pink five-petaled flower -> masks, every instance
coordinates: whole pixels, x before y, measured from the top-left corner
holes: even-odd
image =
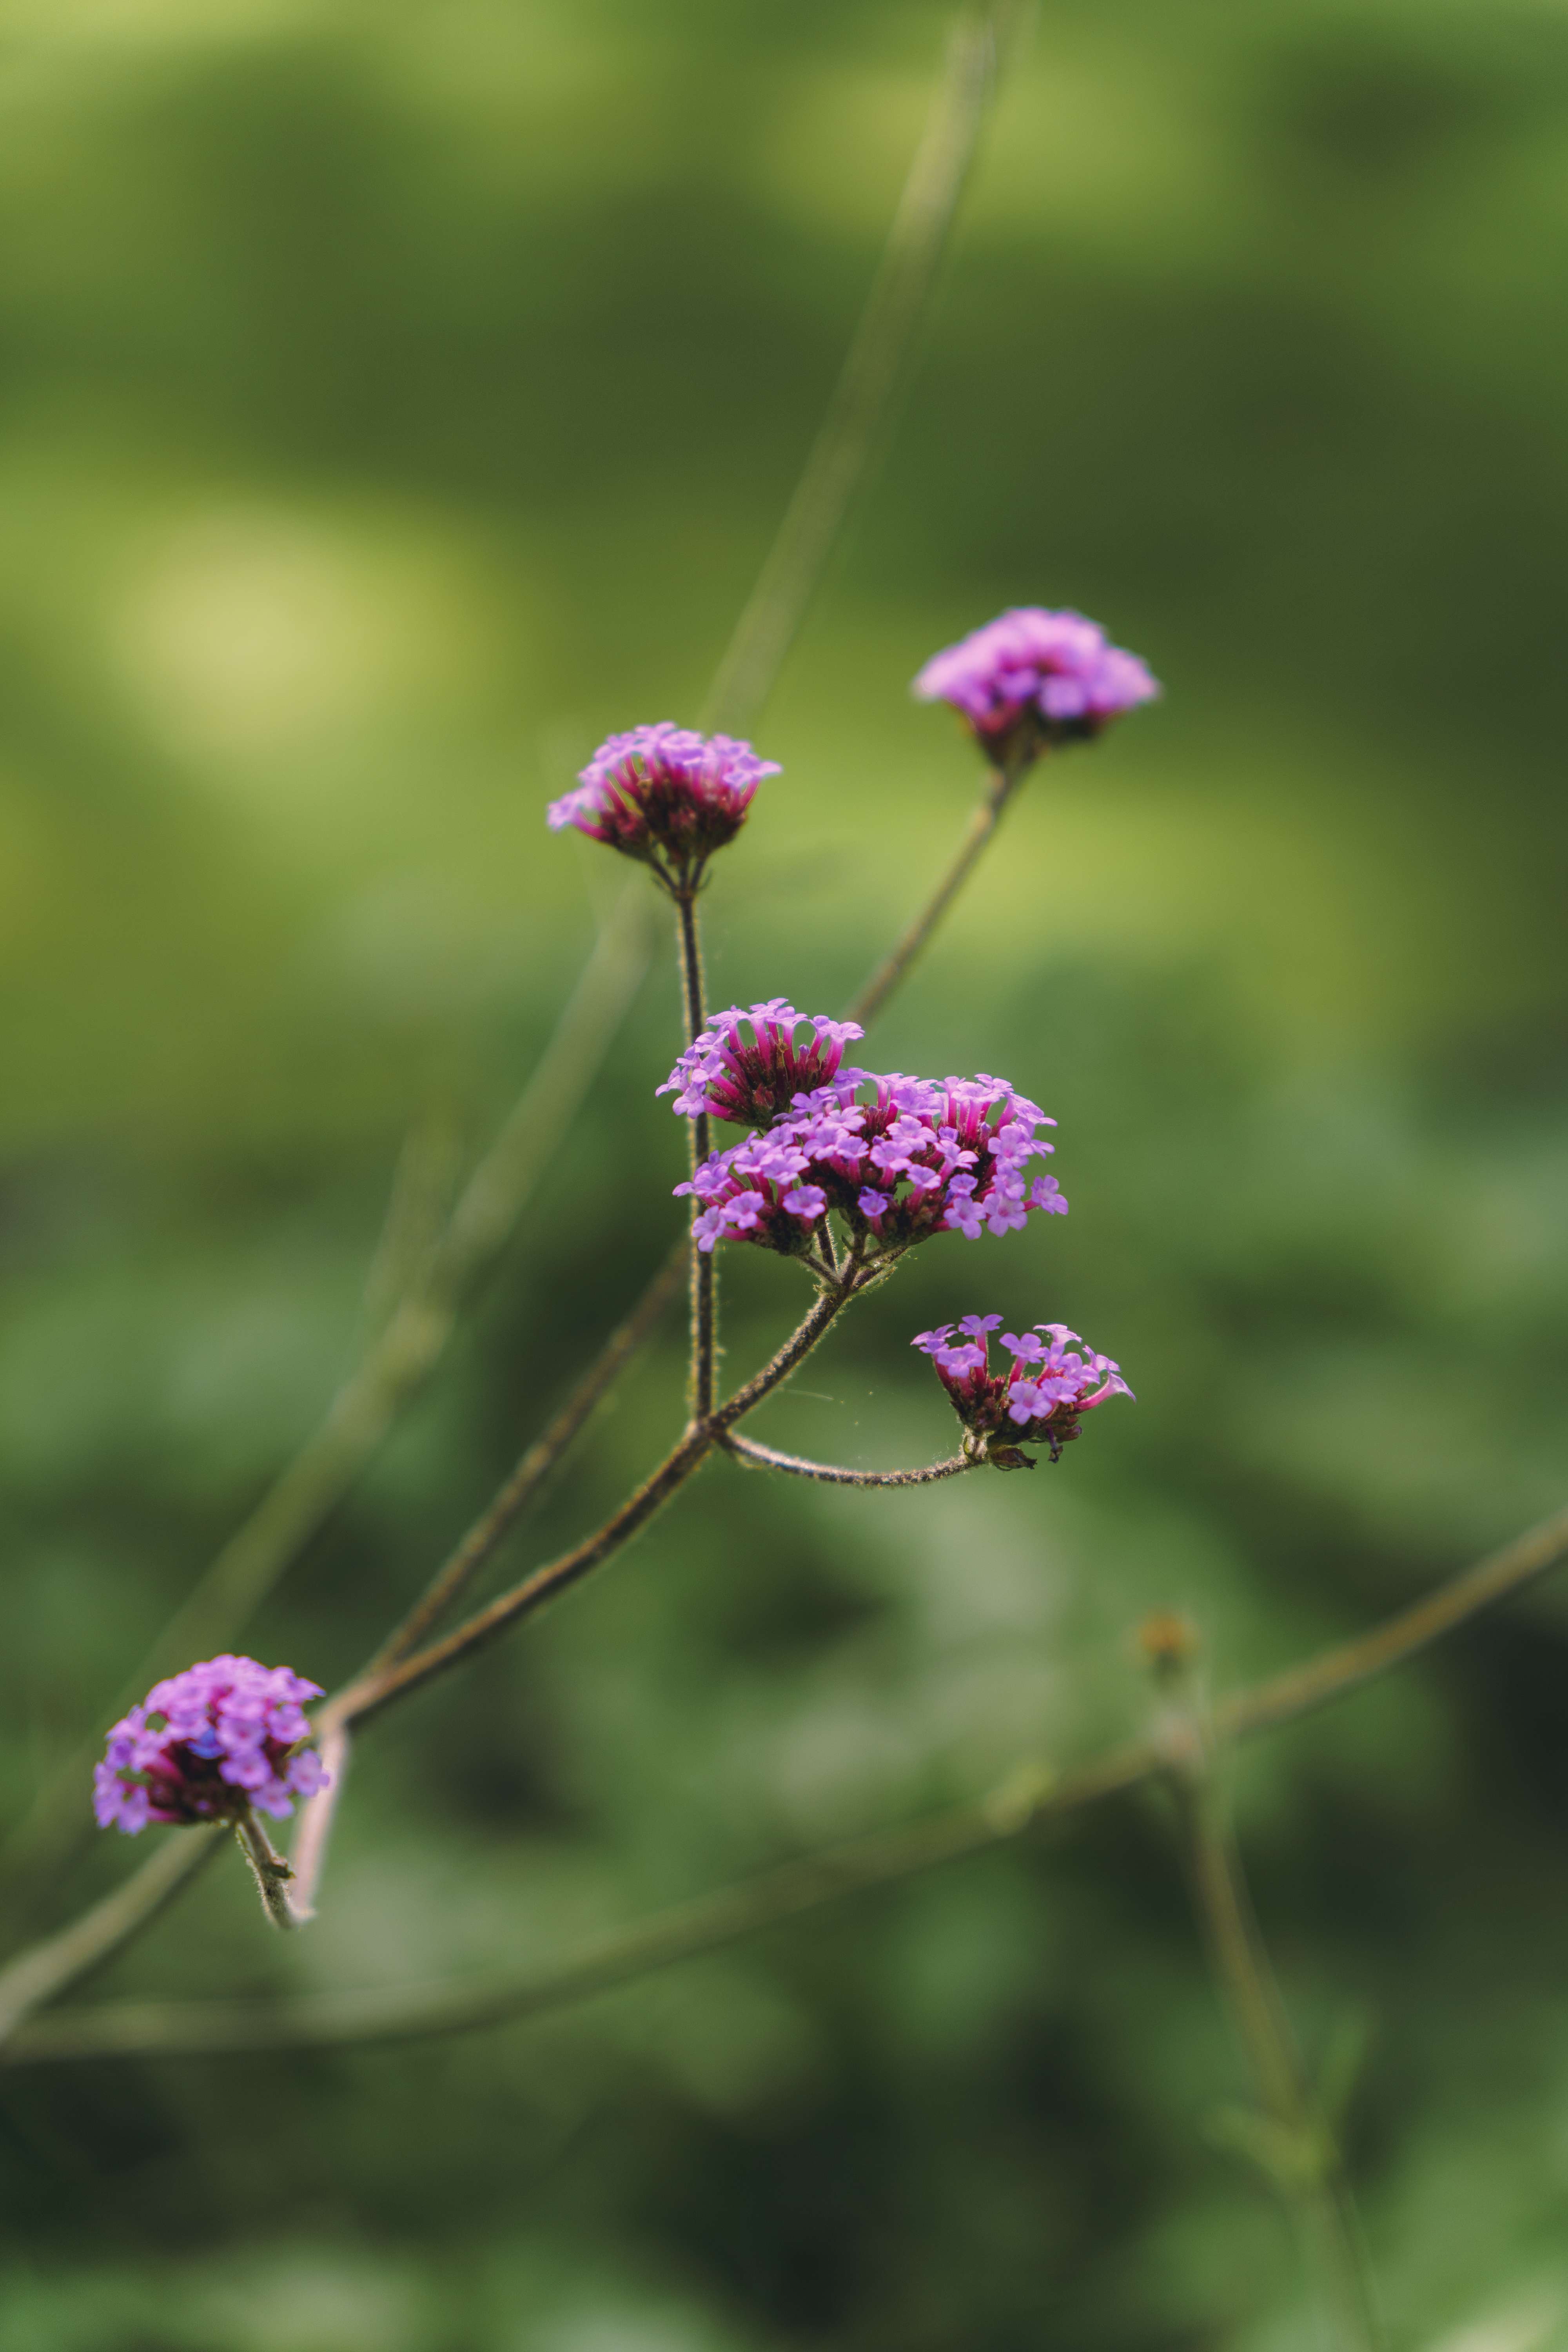
[[[249,1809],[282,1818],[291,1812],[293,1798],[310,1796],[327,1778],[315,1750],[300,1745],[311,1735],[300,1702],[321,1695],[320,1686],[285,1667],[268,1668],[247,1657],[223,1654],[162,1681],[109,1732],[106,1757],[95,1769],[94,1809],[99,1824],[133,1834],[150,1822],[191,1823],[239,1818]]]
[[[844,1047],[865,1034],[858,1024],[801,1014],[783,998],[714,1014],[656,1093],[676,1092],[675,1112],[694,1118],[704,1112],[734,1123],[768,1124],[797,1099],[837,1077],[843,1083],[860,1083],[866,1073],[841,1067]],[[796,1033],[804,1024],[811,1033],[803,1043],[796,1043]]]
[[[937,1081],[839,1067],[826,1082],[794,1096],[768,1127],[709,1157],[677,1193],[694,1195],[699,1208],[692,1225],[700,1248],[709,1252],[721,1237],[741,1238],[790,1255],[809,1250],[813,1229],[830,1209],[838,1213],[864,1255],[880,1261],[943,1230],[973,1238],[1023,1228],[1029,1213],[1067,1212],[1054,1176],[1028,1174],[1028,1161],[1053,1150],[1034,1130],[1055,1122],[1003,1080],[987,1076]],[[733,1081],[728,1086],[687,1055],[668,1084],[680,1088],[675,1108],[689,1116],[731,1098],[755,1114],[756,1072],[721,1065]],[[837,1060],[845,1032],[813,1023],[814,1040],[805,1052]],[[782,1049],[768,1083],[788,1095]]]
[[[1064,1445],[1078,1435],[1079,1416],[1116,1395],[1133,1395],[1113,1361],[1087,1349],[1079,1335],[1061,1324],[1040,1324],[1022,1336],[1003,1332],[1000,1343],[1015,1359],[1005,1377],[989,1372],[989,1334],[1002,1323],[1000,1316],[970,1317],[918,1335],[911,1344],[930,1356],[963,1425],[994,1454],[995,1438],[1004,1438],[1004,1466],[1016,1466],[1018,1443],[1047,1444],[1053,1463]]]
[[[1114,717],[1158,696],[1160,686],[1139,657],[1110,644],[1100,627],[1072,610],[1012,609],[931,658],[913,681],[913,691],[921,700],[945,700],[963,715],[988,759],[997,765],[1026,764],[1047,746],[1092,738]]]
[[[710,738],[665,721],[608,738],[581,772],[578,787],[550,805],[547,823],[553,831],[571,826],[649,865],[667,887],[680,892],[694,887],[709,855],[732,840],[745,820],[757,783],[782,772],[777,764],[761,760],[749,743],[720,734]]]

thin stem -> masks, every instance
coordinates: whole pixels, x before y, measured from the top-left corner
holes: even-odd
[[[715,1395],[717,1285],[714,1250],[700,1250],[693,1232],[689,1248],[690,1340],[689,1401],[693,1421],[702,1421],[712,1412]],[[704,981],[696,883],[673,894],[678,918],[678,949],[686,1044],[691,1045],[706,1024]],[[711,1122],[704,1109],[689,1119],[689,1175],[693,1179],[711,1150]],[[693,1192],[689,1203],[693,1229],[701,1205]]]
[[[930,303],[958,208],[997,89],[999,68],[1027,12],[1014,0],[992,0],[963,10],[951,37],[944,70],[904,187],[871,293],[796,489],[717,672],[699,723],[704,728],[745,732],[793,643],[850,508],[892,421],[896,398]]]
[[[632,1311],[613,1332],[543,1433],[527,1450],[486,1511],[469,1528],[416,1604],[383,1644],[365,1671],[368,1676],[393,1664],[414,1651],[469,1585],[516,1522],[628,1362],[654,1329],[679,1288],[687,1267],[688,1245],[683,1237],[658,1269]]]
[[[234,1835],[249,1867],[266,1915],[271,1924],[279,1930],[291,1931],[302,1924],[290,1905],[289,1888],[293,1874],[290,1864],[279,1854],[255,1815],[247,1811],[233,1822]]]
[[[1382,2336],[1354,2206],[1333,2137],[1313,2095],[1253,1910],[1217,1771],[1210,1730],[1194,1710],[1184,1756],[1173,1776],[1186,1830],[1194,1896],[1218,1987],[1254,2074],[1263,2111],[1275,2130],[1268,2144],[1268,2170],[1295,2217],[1305,2259],[1315,2275],[1341,2352],[1378,2352]]]
[[[1009,770],[993,769],[988,788],[973,813],[960,849],[932,894],[847,1009],[847,1016],[864,1024],[871,1020],[900,982],[934,932],[997,828],[1002,814],[1026,769],[1026,761]]]
[[[304,2000],[195,2004],[114,2004],[18,2024],[130,1941],[176,1893],[184,1872],[170,1876],[171,1849],[163,1847],[122,1886],[55,1938],[22,1955],[0,1974],[0,2037],[5,2063],[22,2063],[110,2055],[193,2053],[330,2042],[397,2039],[489,2024],[556,2006],[678,1959],[697,1956],[773,1921],[982,1850],[1128,1790],[1171,1769],[1173,1749],[1167,1736],[1123,1742],[1058,1778],[1037,1762],[1023,1768],[987,1799],[784,1869],[604,1937],[542,1975],[517,1976],[479,1990],[464,1984],[312,1996]],[[1444,1609],[1440,1633],[1524,1588],[1568,1556],[1568,1507],[1365,1636],[1224,1700],[1214,1716],[1226,1738],[1249,1737],[1332,1702],[1367,1679],[1360,1659],[1375,1643],[1381,1673],[1406,1662],[1436,1637],[1430,1621],[1452,1595],[1468,1596],[1464,1610]],[[179,1846],[216,1833],[182,1831]]]
[[[825,1483],[858,1487],[904,1487],[931,1484],[981,1466],[979,1460],[960,1455],[918,1468],[885,1471],[860,1470],[827,1465],[787,1454],[738,1435],[729,1435],[722,1442],[726,1450],[745,1465],[772,1469]]]
[[[379,1674],[369,1672],[328,1703],[321,1717],[321,1726],[363,1722],[443,1672],[556,1597],[624,1547],[700,1467],[722,1433],[781,1383],[812,1349],[854,1293],[853,1284],[821,1294],[807,1316],[763,1369],[705,1421],[693,1424],[649,1477],[593,1536],[505,1592],[447,1635]]]
[[[332,1399],[323,1419],[156,1638],[142,1666],[102,1712],[110,1717],[160,1674],[224,1646],[305,1548],[351,1487],[397,1414],[419,1391],[444,1350],[463,1292],[507,1237],[542,1162],[591,1082],[645,971],[651,945],[646,888],[638,879],[617,900],[544,1056],[495,1143],[465,1188],[424,1281],[416,1280]],[[798,487],[711,684],[700,722],[705,729],[750,727],[772,689],[855,499],[893,422],[893,395],[927,314],[965,182],[996,91],[998,62],[1026,12],[1014,0],[992,0],[959,18],[923,137],[912,160],[874,285]],[[62,1761],[8,1843],[16,1862],[49,1873],[78,1836],[78,1793],[95,1750],[86,1745]]]

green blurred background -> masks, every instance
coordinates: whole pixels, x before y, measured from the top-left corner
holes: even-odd
[[[989,1785],[1022,1755],[1070,1759],[1143,1719],[1129,1630],[1155,1605],[1190,1610],[1224,1685],[1363,1623],[1563,1499],[1562,632],[1568,530],[1568,19],[1554,0],[1047,1],[988,141],[899,433],[756,735],[783,764],[709,898],[712,994],[838,1005],[948,854],[977,781],[972,756],[906,684],[928,653],[1011,602],[1075,603],[1152,661],[1167,699],[1036,780],[939,946],[877,1033],[878,1066],[1003,1070],[1058,1116],[1066,1223],[921,1254],[757,1421],[757,1435],[850,1462],[920,1461],[951,1448],[952,1420],[909,1335],[970,1309],[1080,1324],[1136,1387],[1052,1472],[899,1496],[819,1492],[714,1466],[634,1550],[556,1612],[366,1739],[318,1927],[283,1949],[226,1864],[94,1990],[162,1994],[393,1982],[552,1956],[587,1930]],[[6,1810],[18,1813],[316,1417],[353,1354],[391,1173],[411,1127],[483,1148],[549,1031],[623,871],[542,814],[605,731],[694,710],[816,429],[941,62],[941,7],[801,0],[5,0],[0,10],[0,863],[5,968],[1,1368]],[[1289,2352],[1316,2340],[1270,2195],[1208,2132],[1246,2085],[1197,1951],[1166,1816],[1139,1800],[1032,1848],[949,1869],[531,2028],[384,2053],[28,2073],[4,2086],[4,2352]],[[1552,1585],[1423,1664],[1247,1755],[1237,1797],[1261,1913],[1313,2063],[1360,2043],[1348,2138],[1398,2345],[1496,2352],[1568,2347],[1568,1598]],[[331,1683],[352,1669],[491,1487],[668,1245],[682,1137],[651,1090],[673,1057],[675,987],[661,960],[443,1375],[241,1644]],[[594,1524],[678,1425],[683,1370],[671,1327],[508,1554],[521,1566]],[[731,1368],[761,1358],[801,1304],[792,1268],[742,1250],[730,1267]],[[106,1839],[15,1928],[60,1919],[137,1854]]]

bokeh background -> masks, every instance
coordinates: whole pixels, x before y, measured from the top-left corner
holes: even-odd
[[[319,1927],[283,1949],[226,1864],[94,1988],[105,1995],[371,1984],[551,1958],[590,1929],[990,1785],[1022,1756],[1070,1760],[1144,1717],[1130,1631],[1155,1605],[1191,1612],[1222,1685],[1363,1624],[1563,1498],[1563,605],[1568,570],[1568,19],[1553,0],[1047,1],[988,140],[898,435],[756,735],[783,765],[709,898],[713,996],[841,1003],[954,842],[977,777],[957,733],[906,693],[926,655],[1010,602],[1076,603],[1152,662],[1167,699],[1032,783],[995,854],[877,1037],[880,1066],[1004,1070],[1056,1114],[1070,1218],[999,1243],[936,1244],[872,1300],[755,1424],[774,1444],[875,1464],[948,1451],[952,1420],[909,1335],[970,1309],[1070,1320],[1124,1363],[1141,1401],[1100,1414],[1058,1469],[908,1495],[827,1494],[717,1467],[597,1582],[366,1739]],[[316,1419],[355,1349],[392,1171],[411,1129],[481,1150],[545,1039],[622,875],[604,851],[544,834],[542,805],[609,729],[693,713],[816,425],[921,124],[945,36],[940,6],[806,0],[4,0],[0,81],[0,886],[4,891],[4,1772],[12,1814],[105,1712],[130,1663]],[[1315,2340],[1271,2195],[1211,2130],[1246,2085],[1196,1947],[1166,1815],[1142,1798],[530,2027],[406,2050],[17,2074],[3,2088],[5,2352],[1264,2352]],[[1246,1755],[1237,1797],[1261,1913],[1313,2063],[1351,2071],[1348,2142],[1398,2344],[1505,2352],[1568,2346],[1568,1600],[1551,1585],[1418,1666]],[[673,1056],[674,980],[661,958],[445,1370],[242,1644],[331,1683],[354,1667],[668,1246],[682,1137],[651,1090]],[[683,1374],[673,1326],[597,1422],[507,1561],[522,1566],[595,1522],[677,1426]],[[798,1276],[734,1252],[727,1336],[737,1373],[794,1319]],[[11,1911],[16,1937],[63,1916],[134,1858],[107,1839]]]

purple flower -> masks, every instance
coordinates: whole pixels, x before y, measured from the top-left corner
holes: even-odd
[[[1110,644],[1101,627],[1075,612],[1016,607],[931,657],[914,680],[913,690],[921,700],[945,700],[963,716],[988,758],[1002,765],[1020,757],[1025,764],[1047,746],[1092,738],[1115,716],[1159,695],[1160,686],[1139,657]]]
[[[709,738],[665,721],[607,739],[581,773],[578,787],[550,805],[547,823],[553,831],[571,826],[649,865],[668,888],[684,891],[693,887],[710,854],[732,840],[743,823],[759,781],[782,772],[777,764],[760,760],[749,743],[722,735]]]
[[[1133,1395],[1113,1361],[1085,1348],[1079,1335],[1061,1324],[1040,1324],[1022,1336],[1003,1332],[1000,1343],[1015,1359],[1006,1376],[994,1376],[989,1370],[989,1333],[1000,1324],[1001,1317],[970,1317],[918,1335],[910,1344],[929,1355],[961,1419],[989,1454],[998,1434],[1005,1440],[1004,1453],[1015,1453],[1019,1443],[1045,1444],[1056,1462],[1064,1444],[1078,1436],[1079,1417],[1116,1395]]]
[[[247,1657],[223,1654],[162,1681],[108,1735],[106,1757],[95,1769],[94,1809],[99,1824],[133,1834],[152,1822],[189,1824],[239,1817],[249,1808],[280,1818],[290,1813],[294,1796],[307,1796],[324,1784],[326,1777],[315,1750],[300,1745],[311,1736],[300,1702],[321,1696],[321,1687],[284,1667],[268,1668]]]
[[[858,1084],[865,1073],[841,1069],[844,1045],[864,1036],[859,1024],[801,1014],[784,999],[776,999],[716,1014],[678,1061],[668,1079],[655,1091],[658,1094],[676,1092],[675,1112],[693,1118],[705,1111],[735,1124],[767,1123],[790,1108],[799,1096],[813,1092],[837,1076]],[[796,1035],[803,1024],[811,1033],[798,1045]]]
[[[802,1016],[777,1003],[722,1015],[681,1061],[662,1092],[679,1088],[675,1108],[689,1117],[710,1108],[727,1117],[755,1116],[767,1105],[773,1120],[726,1150],[714,1152],[677,1193],[694,1195],[700,1208],[693,1226],[702,1250],[736,1236],[790,1255],[808,1250],[813,1227],[833,1210],[873,1257],[888,1257],[942,1231],[998,1234],[1022,1227],[1032,1212],[1064,1213],[1068,1206],[1052,1177],[1029,1177],[1028,1163],[1055,1147],[1036,1138],[1037,1127],[1055,1124],[1004,1080],[988,1076],[931,1081],[897,1074],[880,1076],[840,1065],[843,1045],[858,1033],[852,1025],[816,1022],[804,1049],[794,1043]],[[750,1023],[756,1043],[741,1036],[740,1023]]]

